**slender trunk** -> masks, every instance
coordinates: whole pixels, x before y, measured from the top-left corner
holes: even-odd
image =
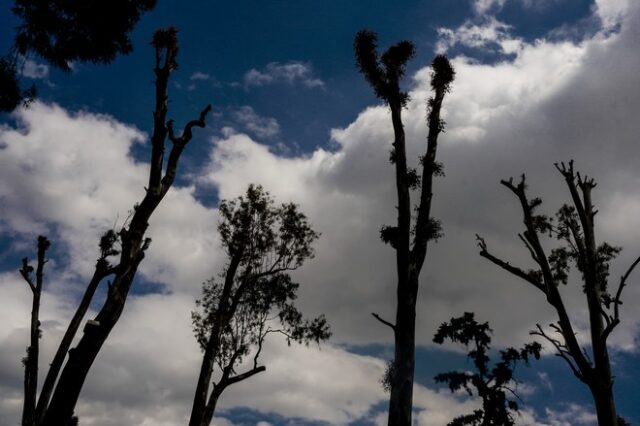
[[[68,351],[80,325],[89,307],[99,283],[103,276],[103,271],[105,267],[99,263],[96,268],[96,271],[86,290],[80,303],[59,345],[46,376],[38,401],[36,409],[36,424],[40,424],[42,421],[50,400],[53,389]],[[99,262],[104,262],[102,258]]]
[[[600,383],[589,387],[594,399],[597,417],[599,426],[618,426],[618,418],[611,383],[607,384]]]
[[[27,355],[24,362],[25,366],[24,393],[25,391],[22,421],[22,426],[31,426],[34,424],[35,414],[38,369],[40,322],[39,321],[40,295],[40,289],[35,288],[33,292],[31,319],[30,345],[27,349]]]
[[[80,393],[89,371],[95,359],[114,326],[117,322],[124,308],[126,298],[139,263],[143,259],[140,254],[129,267],[121,268],[109,290],[105,303],[94,321],[88,322],[83,331],[83,335],[77,346],[69,351],[69,357],[61,375],[43,419],[42,426],[62,426],[68,424],[72,416]]]
[[[35,416],[38,370],[40,327],[39,315],[40,303],[44,277],[44,266],[46,262],[45,256],[50,244],[46,237],[39,235],[38,240],[36,276],[36,283],[33,282],[30,275],[30,268],[27,258],[23,259],[23,267],[20,272],[32,291],[33,296],[32,303],[30,330],[30,345],[27,349],[27,355],[24,361],[25,370],[24,387],[24,401],[22,421],[22,426],[33,426],[35,423]]]
[[[388,424],[392,426],[411,426],[412,408],[413,380],[415,364],[415,298],[409,271],[410,265],[410,228],[411,224],[410,197],[407,175],[405,136],[401,115],[402,107],[400,103],[390,103],[394,133],[394,143],[398,205],[396,256],[398,283],[397,290],[396,324],[394,329],[395,349],[390,396]]]
[[[189,426],[200,426],[204,424],[207,412],[207,398],[211,381],[216,353],[219,345],[219,340],[220,332],[219,327],[215,327],[208,342],[203,358],[191,412]],[[213,412],[211,412],[211,417],[213,416]]]
[[[217,404],[219,398],[222,393],[223,389],[219,391],[217,390],[213,390],[208,402],[201,421],[197,426],[210,426],[214,415]]]
[[[207,409],[207,398],[212,377],[215,359],[219,348],[220,336],[223,328],[234,314],[234,310],[230,305],[230,301],[232,294],[233,286],[238,268],[245,251],[245,247],[241,245],[233,256],[226,273],[224,286],[217,311],[218,315],[212,327],[211,333],[204,353],[190,417],[189,426],[199,426],[203,423]]]
[[[398,286],[398,298],[395,333],[395,357],[393,369],[388,422],[388,426],[410,426],[412,421],[412,404],[415,361],[415,327],[417,284],[417,276]]]

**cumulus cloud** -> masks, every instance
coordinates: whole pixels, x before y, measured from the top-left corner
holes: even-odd
[[[496,344],[520,345],[536,322],[547,323],[555,317],[539,293],[484,262],[477,254],[473,234],[482,233],[495,253],[525,266],[531,261],[515,235],[522,227],[517,201],[497,182],[502,178],[528,173],[531,194],[545,197],[544,211],[551,213],[568,197],[552,162],[574,158],[580,169],[597,178],[598,238],[628,247],[611,269],[616,277],[640,249],[631,230],[640,228],[640,178],[637,173],[640,91],[637,73],[628,72],[640,68],[637,46],[640,6],[629,3],[623,12],[603,0],[596,11],[602,19],[621,19],[619,32],[601,32],[582,42],[553,41],[521,42],[511,58],[490,66],[456,57],[457,80],[445,102],[446,133],[441,138],[439,157],[445,164],[446,177],[436,182],[433,214],[444,221],[445,237],[431,246],[421,281],[418,320],[418,344],[428,344],[439,323],[465,311],[475,311],[479,319],[492,323]],[[134,296],[90,375],[78,411],[88,424],[184,424],[192,394],[200,356],[189,329],[189,312],[202,280],[217,273],[225,262],[216,239],[216,210],[203,206],[195,196],[197,186],[212,185],[222,199],[241,195],[249,183],[260,183],[280,201],[297,201],[322,236],[316,247],[316,258],[294,275],[301,283],[300,306],[311,316],[325,312],[333,327],[337,343],[389,343],[392,335],[369,316],[371,311],[393,318],[395,287],[394,251],[378,242],[377,229],[395,220],[393,170],[388,160],[392,131],[388,109],[375,105],[362,111],[349,126],[331,132],[335,150],[318,149],[303,156],[283,158],[247,134],[229,132],[211,141],[210,157],[192,184],[171,191],[149,225],[153,243],[142,265],[143,276],[165,286],[166,294]],[[133,159],[130,149],[145,140],[145,134],[110,117],[86,112],[70,113],[57,106],[38,103],[17,113],[17,126],[0,127],[0,202],[2,231],[29,242],[38,233],[53,232],[70,262],[68,275],[53,261],[51,290],[43,299],[52,305],[42,311],[46,342],[61,333],[74,303],[66,290],[88,275],[95,257],[97,237],[108,227],[121,226],[134,202],[144,193],[146,165]],[[222,407],[250,406],[262,411],[323,420],[336,425],[371,415],[370,408],[385,399],[377,383],[384,365],[381,360],[351,354],[337,347],[314,348],[288,347],[276,341],[268,346],[267,371],[223,395]],[[16,365],[25,350],[29,299],[23,284],[3,273],[0,299],[13,301],[0,311],[0,365],[3,423],[14,423],[19,416],[21,373]],[[410,158],[415,167],[425,148],[424,101],[429,95],[429,69],[422,69],[413,76],[410,101],[404,114]],[[476,403],[421,387],[416,392],[417,417],[444,423],[455,413],[467,412]],[[611,340],[616,349],[635,350],[639,320],[627,309],[640,301],[640,288],[628,287],[622,309],[623,323]],[[587,318],[579,281],[561,289],[582,332]],[[268,68],[255,74],[262,83],[303,81],[301,77],[269,77]],[[106,420],[106,413],[115,406],[121,418]],[[45,343],[43,360],[51,357],[53,343]]]
[[[290,85],[299,83],[308,88],[322,88],[326,84],[320,79],[315,76],[310,63],[306,62],[291,61],[286,63],[272,62],[266,65],[265,69],[259,70],[253,68],[245,73],[244,78],[244,82],[245,88],[264,86],[279,83],[285,83]]]
[[[498,21],[494,16],[489,16],[482,19],[482,23],[475,23],[472,21],[467,21],[456,29],[444,28],[438,28],[439,39],[436,47],[437,53],[444,53],[454,46],[459,45],[475,48],[497,48],[500,52],[505,54],[516,53],[522,45],[522,41],[510,35],[511,26],[505,23]]]

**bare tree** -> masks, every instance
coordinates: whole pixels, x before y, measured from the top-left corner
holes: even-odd
[[[44,278],[44,266],[46,262],[46,252],[51,245],[47,238],[43,236],[39,236],[37,241],[37,264],[35,270],[35,281],[33,275],[34,267],[30,265],[28,258],[23,258],[20,273],[29,287],[32,293],[32,306],[30,326],[30,344],[26,351],[27,355],[23,360],[23,364],[25,368],[24,387],[24,400],[22,420],[22,426],[33,425],[35,416],[38,372],[39,342],[41,335],[39,316],[40,302]]]
[[[276,207],[268,193],[259,186],[250,185],[245,195],[233,201],[221,201],[219,208],[222,220],[218,227],[229,262],[218,279],[211,279],[203,284],[203,298],[196,303],[202,309],[192,313],[195,335],[204,353],[189,426],[207,426],[211,423],[218,400],[228,386],[247,379],[265,370],[259,361],[265,339],[271,333],[283,334],[289,342],[319,342],[328,339],[331,333],[323,315],[310,321],[304,319],[293,303],[299,284],[292,281],[289,272],[299,268],[308,259],[313,257],[312,243],[318,236],[295,204],[286,204]],[[252,366],[241,374],[236,371],[246,356],[253,355]],[[217,380],[212,380],[216,364],[219,370]]]
[[[356,35],[354,43],[355,56],[359,69],[374,90],[375,94],[389,106],[394,132],[394,138],[390,161],[395,165],[398,205],[397,226],[386,226],[381,229],[381,239],[396,249],[397,277],[397,304],[395,324],[382,319],[378,314],[372,315],[393,330],[395,339],[395,349],[390,390],[390,402],[388,424],[395,426],[407,426],[411,425],[412,409],[413,381],[415,364],[415,321],[419,276],[426,256],[428,241],[440,236],[440,223],[431,217],[432,188],[434,176],[442,175],[442,167],[436,160],[437,140],[445,125],[440,117],[442,102],[456,74],[445,56],[437,55],[432,62],[433,73],[431,85],[435,93],[428,103],[428,132],[426,154],[420,160],[422,167],[422,180],[415,169],[408,168],[406,156],[405,135],[402,119],[402,110],[409,98],[408,94],[400,89],[400,82],[405,72],[407,62],[414,56],[414,45],[407,40],[390,47],[379,59],[377,51],[377,35],[371,31],[363,30]],[[421,186],[417,207],[417,217],[412,228],[411,203],[411,190]]]
[[[596,244],[594,217],[597,212],[592,201],[592,191],[596,186],[595,181],[574,171],[573,161],[554,165],[564,178],[571,197],[571,204],[564,204],[556,214],[556,224],[546,215],[536,214],[536,210],[542,202],[540,198],[529,199],[526,194],[525,175],[517,184],[512,179],[500,181],[519,199],[524,218],[525,231],[518,236],[528,250],[536,265],[535,269],[525,270],[495,256],[489,251],[484,239],[478,237],[480,255],[541,291],[549,304],[556,310],[558,320],[550,325],[552,332],[537,324],[537,329],[532,334],[541,336],[555,348],[556,354],[565,361],[575,376],[589,387],[594,400],[599,426],[623,425],[623,419],[618,416],[614,399],[613,378],[607,345],[607,339],[620,322],[621,295],[629,276],[640,260],[636,259],[621,278],[614,294],[608,292],[609,262],[622,250],[606,243]],[[590,353],[578,343],[575,330],[560,291],[560,286],[567,284],[572,262],[576,267],[581,276],[589,314],[590,342]],[[545,234],[555,237],[564,244],[547,253],[539,238]]]
[[[152,43],[156,51],[156,98],[149,181],[144,198],[135,206],[131,220],[117,233],[109,230],[100,241],[101,254],[96,265],[93,277],[60,345],[45,381],[37,409],[38,424],[49,426],[67,425],[74,422],[73,411],[87,375],[99,351],[121,315],[138,267],[143,258],[151,240],[145,236],[149,219],[173,184],[181,154],[192,137],[193,127],[205,127],[205,117],[212,107],[207,106],[195,120],[189,121],[180,135],[175,133],[172,120],[166,120],[168,97],[167,88],[170,74],[177,68],[177,29],[171,28],[155,32]],[[77,347],[68,350],[99,283],[110,277],[106,299],[96,318],[87,322]],[[168,138],[173,145],[165,162],[165,142]],[[120,255],[118,262],[112,266],[107,260],[108,256]],[[68,360],[60,372],[67,349],[69,354]]]

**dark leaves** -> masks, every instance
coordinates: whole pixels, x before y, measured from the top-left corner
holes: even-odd
[[[380,230],[380,237],[383,242],[392,246],[394,249],[397,248],[398,238],[398,228],[393,226],[382,226]]]
[[[378,60],[377,45],[377,34],[368,30],[361,30],[356,35],[354,41],[354,51],[358,68],[372,87],[376,96],[390,104],[405,105],[408,100],[408,94],[400,90],[399,83],[406,70],[406,64],[415,55],[415,48],[412,42],[402,41],[392,46]]]
[[[431,81],[431,85],[434,90],[443,89],[444,91],[448,91],[455,77],[455,72],[446,56],[442,55],[436,55],[431,65],[434,72]]]
[[[0,112],[11,112],[21,104],[26,106],[35,98],[36,94],[35,86],[25,90],[21,90],[18,72],[15,62],[7,58],[0,58]]]
[[[528,363],[531,356],[539,359],[541,347],[538,343],[527,344],[520,350],[510,348],[500,351],[500,360],[490,370],[488,365],[489,361],[488,353],[491,341],[489,323],[478,323],[475,319],[473,313],[466,313],[461,317],[453,318],[447,323],[442,324],[433,339],[435,343],[443,344],[445,340],[460,343],[468,347],[468,356],[473,362],[477,372],[460,372],[456,371],[444,373],[435,376],[435,381],[439,383],[446,383],[452,392],[465,389],[470,396],[475,392],[482,400],[482,409],[474,411],[473,414],[457,417],[448,426],[490,424],[512,426],[514,421],[511,411],[517,412],[519,407],[517,403],[506,398],[506,391],[513,380],[513,375],[515,367],[518,362]]]
[[[126,54],[132,52],[132,44],[128,34],[140,18],[141,14],[155,7],[156,0],[121,0],[103,1],[93,0],[77,1],[55,0],[46,1],[16,0],[12,11],[23,21],[17,31],[15,42],[17,50],[24,55],[33,52],[61,70],[70,71],[69,63],[73,61],[83,61],[109,63],[119,54]]]
[[[408,168],[407,173],[407,186],[411,189],[417,189],[419,188],[421,183],[420,176],[415,168]]]
[[[196,302],[198,310],[191,313],[196,338],[203,349],[214,338],[218,341],[214,359],[221,368],[239,363],[254,349],[259,352],[265,337],[270,333],[283,334],[289,342],[318,343],[329,338],[331,333],[324,315],[307,320],[294,304],[299,284],[292,280],[289,271],[296,269],[313,256],[312,244],[319,235],[311,227],[306,217],[295,204],[284,204],[276,206],[272,198],[260,185],[250,185],[244,195],[232,200],[222,200],[219,206],[221,221],[218,227],[222,244],[230,258],[230,263],[218,279],[212,279],[204,283],[202,298]],[[230,268],[231,262],[236,262],[238,267]]]

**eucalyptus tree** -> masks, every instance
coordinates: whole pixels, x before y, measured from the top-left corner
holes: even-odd
[[[607,343],[609,336],[621,322],[620,315],[621,296],[631,273],[640,261],[640,257],[635,260],[620,278],[615,293],[609,287],[610,263],[622,249],[605,242],[598,244],[595,234],[595,218],[597,211],[592,200],[592,191],[597,185],[593,179],[574,171],[573,162],[554,164],[564,179],[572,202],[564,205],[557,211],[555,224],[551,217],[535,212],[542,202],[540,198],[531,199],[527,196],[525,175],[517,183],[511,178],[500,182],[517,197],[523,215],[524,231],[518,235],[534,262],[535,268],[527,270],[513,265],[491,253],[484,239],[477,236],[481,256],[540,291],[547,302],[556,311],[557,319],[546,329],[539,324],[532,334],[541,336],[555,348],[556,355],[564,360],[574,375],[590,389],[595,405],[599,426],[613,426],[625,424],[617,412],[613,389],[614,382]],[[575,266],[581,278],[588,313],[589,345],[585,348],[578,340],[578,335],[560,289],[569,282],[571,265]],[[556,238],[562,245],[547,252],[541,238],[545,235]]]
[[[381,239],[392,246],[396,252],[397,278],[397,301],[395,323],[385,320],[375,313],[373,315],[384,324],[390,327],[394,333],[395,347],[394,359],[391,364],[390,397],[388,424],[395,426],[411,426],[414,369],[415,371],[415,328],[416,306],[419,284],[419,276],[427,253],[428,241],[440,237],[440,223],[431,216],[432,190],[434,177],[442,175],[442,165],[436,161],[438,137],[445,125],[440,117],[443,100],[454,78],[455,73],[447,58],[441,55],[436,56],[431,64],[433,71],[431,86],[435,94],[428,100],[428,131],[426,153],[420,160],[422,167],[422,176],[407,164],[405,133],[402,120],[402,111],[409,99],[408,93],[400,89],[400,82],[405,73],[407,62],[414,56],[415,48],[411,42],[403,41],[391,46],[379,59],[377,51],[377,35],[371,31],[362,30],[355,36],[354,47],[357,66],[378,97],[390,108],[394,137],[390,160],[395,166],[398,217],[396,226],[384,226],[381,230]],[[415,208],[417,216],[412,226],[411,190],[420,188],[418,202]]]
[[[311,320],[304,319],[294,303],[299,285],[291,279],[290,272],[302,266],[305,261],[313,257],[312,243],[318,236],[295,204],[274,205],[273,198],[259,186],[250,185],[245,195],[234,200],[221,202],[219,208],[221,219],[218,229],[229,262],[219,276],[203,283],[203,297],[196,303],[200,309],[192,313],[195,334],[203,352],[203,358],[189,424],[191,426],[207,426],[211,423],[219,398],[227,387],[265,371],[266,367],[259,362],[265,340],[269,334],[277,333],[285,336],[288,342],[320,342],[331,337],[328,325],[323,315]],[[245,358],[251,358],[248,367],[242,365]],[[237,372],[243,366],[244,372]]]

